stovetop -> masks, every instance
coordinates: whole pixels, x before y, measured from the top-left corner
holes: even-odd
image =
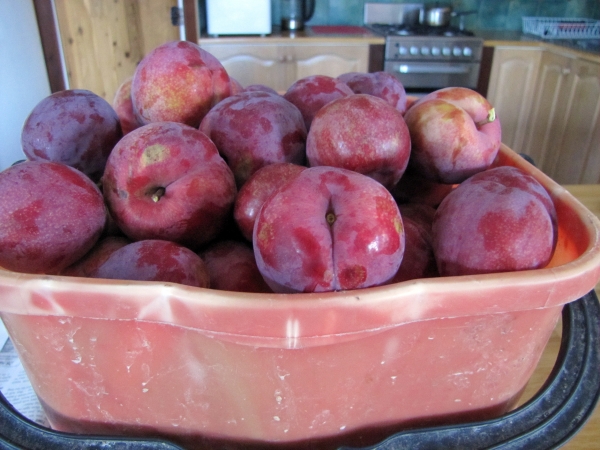
[[[473,32],[453,26],[432,26],[420,24],[413,25],[401,24],[369,24],[365,26],[375,33],[388,37],[399,36],[405,36],[458,37],[468,37],[475,36]]]

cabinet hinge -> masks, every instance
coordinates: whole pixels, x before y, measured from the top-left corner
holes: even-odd
[[[182,8],[178,7],[171,7],[171,22],[173,26],[179,26],[183,25],[183,17],[184,19]]]

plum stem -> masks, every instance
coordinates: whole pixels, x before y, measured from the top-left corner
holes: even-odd
[[[336,217],[334,213],[332,212],[328,212],[326,215],[326,219],[327,223],[331,226],[336,221]]]
[[[495,108],[491,108],[488,112],[487,118],[481,121],[477,122],[476,121],[476,126],[479,130],[483,125],[493,122],[496,118]]]
[[[152,199],[155,203],[157,202],[164,196],[165,192],[165,188],[161,187],[158,187],[151,197]]]

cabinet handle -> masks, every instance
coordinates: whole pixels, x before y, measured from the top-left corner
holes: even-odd
[[[293,57],[290,55],[283,55],[278,58],[279,62],[284,63],[293,61]]]
[[[567,67],[564,67],[562,70],[562,75],[569,75],[571,72],[571,68]]]

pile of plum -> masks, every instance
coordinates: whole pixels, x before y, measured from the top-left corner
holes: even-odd
[[[4,194],[0,210],[0,266],[10,271],[67,276],[168,282],[240,292],[324,292],[364,288],[414,279],[536,269],[548,265],[556,244],[556,213],[549,195],[533,176],[513,167],[492,167],[501,144],[501,127],[490,102],[473,90],[457,87],[442,89],[417,99],[408,97],[400,81],[388,73],[347,73],[335,78],[317,74],[297,81],[281,94],[263,85],[241,86],[211,54],[192,42],[178,41],[161,45],[148,54],[119,89],[112,105],[89,90],[65,90],[46,97],[33,109],[22,129],[22,147],[27,159],[0,172],[0,189]]]

